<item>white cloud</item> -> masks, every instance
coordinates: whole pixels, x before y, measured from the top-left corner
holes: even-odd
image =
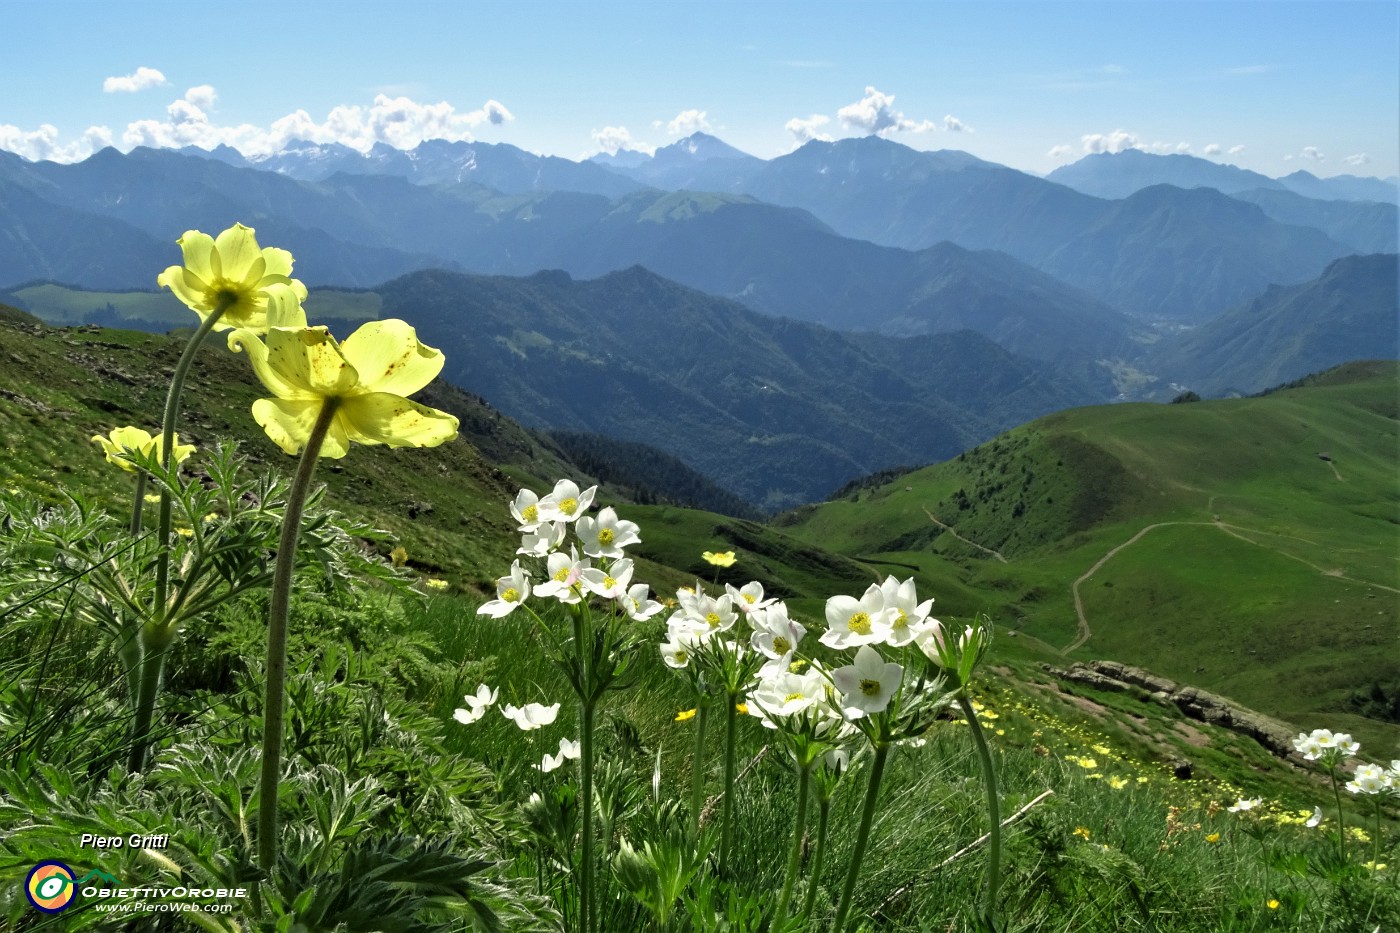
[[[217,98],[217,94],[213,86],[205,84],[190,88],[185,93],[184,100],[204,111],[212,110]]]
[[[690,109],[681,112],[667,124],[668,132],[672,135],[688,136],[696,132],[708,130],[712,127],[707,119],[707,111],[695,109]]]
[[[1306,160],[1318,162],[1325,161],[1325,155],[1315,146],[1305,146],[1299,154],[1299,157]]]
[[[837,116],[848,128],[862,130],[868,134],[885,135],[897,132],[928,132],[938,128],[930,119],[917,122],[906,118],[903,113],[893,109],[894,95],[885,94],[868,85],[865,89],[865,98],[838,109]]]
[[[1236,145],[1227,150],[1227,155],[1237,155],[1243,152],[1245,149],[1245,145]]]
[[[213,88],[202,84],[166,107],[167,120],[139,120],[128,125],[121,138],[127,146],[178,147],[194,145],[208,150],[225,143],[252,157],[280,151],[291,139],[323,144],[339,143],[366,153],[376,142],[402,149],[411,149],[426,139],[471,140],[473,129],[483,124],[500,125],[515,118],[499,101],[489,100],[476,110],[461,112],[445,101],[433,104],[420,103],[406,97],[375,96],[372,106],[342,105],[333,108],[320,123],[304,110],[297,110],[276,120],[267,128],[246,124],[227,126],[211,123],[205,109],[218,97]]]
[[[1068,145],[1056,145],[1049,150],[1046,154],[1048,158],[1059,159],[1069,158],[1073,153],[1072,147]]]
[[[643,152],[649,155],[654,154],[655,147],[633,139],[626,127],[616,126],[609,126],[591,133],[593,142],[598,146],[599,150],[614,155],[618,152],[624,150]]]
[[[1118,129],[1109,134],[1088,134],[1081,137],[1083,152],[1091,154],[1107,152],[1114,153],[1141,147],[1137,136],[1122,129]]]
[[[976,131],[956,117],[948,113],[943,119],[943,129],[952,132],[963,132],[972,133]]]
[[[103,92],[108,93],[132,93],[167,84],[164,74],[157,69],[141,66],[132,75],[107,77],[103,83]]]
[[[1358,166],[1369,164],[1372,161],[1367,153],[1360,153],[1344,157],[1342,161],[1347,165]]]
[[[831,141],[832,137],[828,134],[820,132],[819,128],[829,123],[830,119],[826,115],[814,114],[805,119],[793,118],[784,125],[785,130],[792,134],[798,146],[812,140]]]
[[[32,161],[50,161],[68,163],[82,160],[102,148],[111,145],[112,139],[110,130],[104,126],[90,126],[79,138],[66,144],[58,143],[59,133],[58,128],[50,124],[43,124],[36,130],[26,132],[16,126],[0,123],[0,150],[12,152]]]
[[[1204,155],[1209,156],[1216,156],[1220,154],[1223,148],[1218,144],[1212,143],[1205,146],[1203,150]]]

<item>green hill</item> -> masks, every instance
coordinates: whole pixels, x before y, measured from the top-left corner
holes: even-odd
[[[843,497],[782,515],[774,522],[793,536],[847,554],[919,567],[953,615],[984,607],[1010,628],[1073,658],[1112,658],[1220,692],[1248,705],[1309,727],[1345,721],[1359,733],[1384,733],[1387,748],[1400,738],[1400,727],[1345,718],[1353,695],[1379,687],[1387,696],[1400,689],[1397,539],[1400,535],[1400,481],[1396,469],[1400,365],[1378,362],[1354,364],[1305,385],[1256,398],[1176,405],[1125,405],[1069,410],[1034,421],[949,461],[849,491]]]

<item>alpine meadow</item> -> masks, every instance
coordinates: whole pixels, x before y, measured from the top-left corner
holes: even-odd
[[[235,22],[211,10],[63,1],[10,8],[0,107],[0,930],[383,933],[1383,933],[1400,929],[1400,11],[1394,3],[808,2],[674,4],[243,4]]]

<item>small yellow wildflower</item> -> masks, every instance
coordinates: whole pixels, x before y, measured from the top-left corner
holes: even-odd
[[[695,707],[687,710],[683,710],[677,713],[674,720],[676,722],[682,722],[687,721],[695,717],[698,711]]]
[[[1370,842],[1370,835],[1363,829],[1359,827],[1347,827],[1347,834],[1361,842]]]
[[[1081,757],[1073,760],[1081,767],[1087,770],[1095,769],[1099,766],[1095,758]]]
[[[1208,834],[1204,837],[1207,842],[1213,844],[1218,843],[1220,839],[1220,833],[1216,832]]]
[[[1387,870],[1387,863],[1381,862],[1370,861],[1362,863],[1363,867],[1377,872],[1381,872]]]
[[[1094,751],[1102,755],[1111,755],[1111,749],[1101,744],[1096,744],[1091,746]]]
[[[743,702],[736,704],[735,708],[737,713],[744,715],[747,715],[749,711],[747,704]]]
[[[1149,782],[1149,778],[1146,776],[1138,776],[1136,779],[1137,783],[1141,784],[1145,784]]]
[[[706,562],[719,567],[731,567],[737,559],[733,551],[716,552],[706,551],[702,553],[702,557]]]
[[[214,511],[203,516],[202,521],[205,523],[209,523],[217,521],[220,516]]]
[[[145,494],[143,497],[144,501],[148,503],[159,503],[162,497],[158,494]]]
[[[1109,784],[1111,788],[1116,790],[1121,789],[1127,785],[1128,783],[1127,779],[1119,776],[1114,776],[1109,779]]]
[[[995,735],[1000,736],[1005,736],[1005,730],[1000,728],[995,730]]]
[[[1073,835],[1088,841],[1091,835],[1090,829],[1080,826],[1073,831]]]
[[[1270,898],[1266,903],[1267,908],[1271,910],[1276,910],[1280,906],[1280,902],[1276,899]]]
[[[192,537],[194,533],[192,528],[186,527],[178,527],[174,530],[180,535],[186,537]]]
[[[449,584],[445,580],[437,579],[430,579],[426,581],[426,586],[432,589],[439,590],[447,589]]]
[[[402,567],[407,562],[408,556],[406,549],[401,546],[397,546],[391,550],[389,556],[394,567]]]

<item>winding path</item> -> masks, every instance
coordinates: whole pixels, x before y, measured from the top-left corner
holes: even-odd
[[[999,552],[976,543],[963,537],[951,526],[940,521],[926,506],[923,510],[932,523],[938,526],[960,541],[974,548],[990,555],[1003,564],[1008,563],[1007,559]]]

